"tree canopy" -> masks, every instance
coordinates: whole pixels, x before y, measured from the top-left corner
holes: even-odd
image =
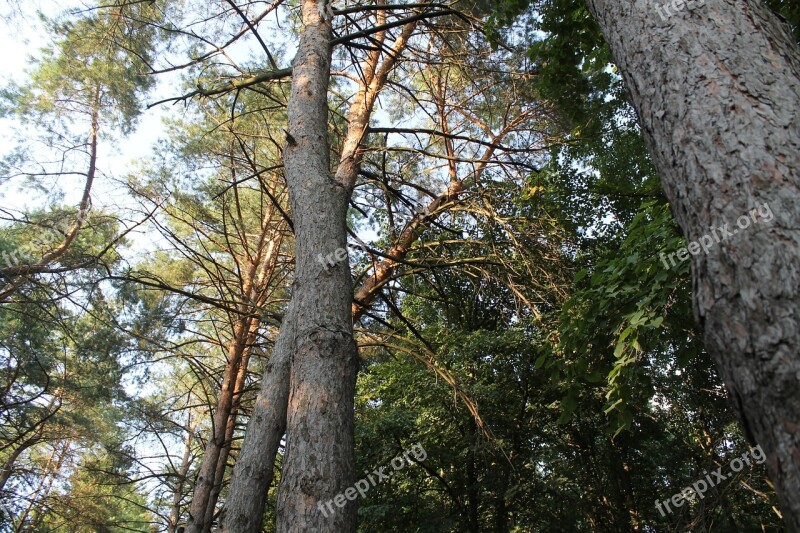
[[[58,13],[4,4],[3,24],[42,32],[22,82],[0,86],[0,116],[7,140],[0,158],[0,531],[178,532],[187,527],[221,528],[232,499],[231,473],[246,451],[245,429],[259,423],[269,376],[280,382],[279,331],[298,318],[290,303],[314,267],[320,279],[344,263],[357,357],[354,412],[355,481],[405,455],[409,464],[358,496],[358,531],[399,531],[781,531],[782,517],[774,487],[745,427],[743,431],[693,316],[691,263],[664,261],[688,244],[663,189],[625,85],[599,26],[581,0],[415,3],[322,2],[322,23],[330,25],[332,48],[322,134],[330,181],[352,171],[351,194],[345,198],[347,248],[301,255],[304,218],[327,206],[298,206],[285,156],[302,143],[290,103],[298,82],[293,59],[308,19],[308,2],[106,0],[66,3]],[[293,445],[284,418],[269,471],[262,531],[277,531],[278,489]],[[780,15],[800,44],[800,9],[793,1],[769,0],[766,4]],[[713,470],[730,474],[702,494],[662,507]],[[754,459],[737,472],[730,468],[743,454]],[[415,443],[425,450],[424,460],[407,454]],[[129,157],[147,143],[147,157]]]

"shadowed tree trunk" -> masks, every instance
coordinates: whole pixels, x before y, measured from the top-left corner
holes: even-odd
[[[295,317],[294,306],[291,302],[283,319],[280,331],[262,379],[262,385],[246,430],[245,437],[233,471],[229,493],[226,503],[223,532],[242,533],[261,531],[267,492],[272,480],[275,458],[282,438],[286,430],[286,416],[289,391],[290,364],[294,346],[294,331]]]
[[[724,380],[748,440],[760,443],[768,458],[767,464],[790,531],[800,531],[800,331],[797,314],[800,300],[800,63],[800,53],[788,31],[758,0],[713,0],[662,16],[657,11],[658,1],[587,0],[588,8],[600,25],[622,73],[675,216],[688,240],[706,244],[707,253],[695,245],[693,259],[694,309],[706,346]]]

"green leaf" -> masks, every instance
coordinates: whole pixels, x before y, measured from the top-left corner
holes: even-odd
[[[623,402],[623,399],[619,398],[621,399],[618,399],[611,405],[605,409],[604,410],[604,414],[608,414],[612,411],[619,405]]]

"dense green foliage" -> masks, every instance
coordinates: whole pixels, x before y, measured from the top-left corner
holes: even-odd
[[[389,123],[412,133],[371,132],[349,219],[351,230],[369,243],[350,250],[356,287],[440,192],[457,182],[463,189],[412,230],[417,239],[356,327],[361,359],[356,405],[358,479],[419,443],[427,455],[371,488],[358,505],[361,532],[779,531],[776,501],[762,465],[755,463],[672,514],[655,505],[750,449],[727,404],[726,392],[698,338],[692,314],[689,263],[668,264],[662,259],[683,245],[607,47],[580,0],[507,0],[460,4],[462,13],[422,27],[390,82],[374,127]],[[227,367],[236,348],[246,355],[231,431],[229,465],[235,462],[243,430],[292,289],[293,234],[281,163],[286,117],[287,79],[202,96],[208,89],[287,63],[298,24],[293,4],[277,19],[289,37],[245,41],[244,53],[231,47],[264,6],[257,2],[114,1],[43,21],[52,42],[31,66],[27,84],[4,86],[1,111],[15,125],[15,145],[3,154],[1,184],[10,204],[17,189],[37,205],[4,210],[0,234],[0,531],[175,531],[184,521]],[[115,175],[103,150],[123,152],[149,102],[180,92],[149,156]],[[343,138],[356,56],[370,50],[367,44],[334,49],[330,136],[333,151]],[[80,214],[70,196],[99,167],[91,211],[64,253],[34,272],[6,269],[35,263],[64,240]],[[800,12],[793,1],[773,0],[768,4],[787,19],[800,42]],[[223,469],[219,509],[223,510],[230,468]],[[263,529],[273,531],[274,508],[269,505]],[[356,32],[360,24],[350,19],[337,30]],[[159,88],[159,76],[180,73]],[[236,336],[243,323],[253,335]],[[102,153],[92,155],[92,138]]]

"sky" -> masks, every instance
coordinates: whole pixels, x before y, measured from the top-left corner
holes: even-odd
[[[0,58],[0,89],[10,82],[24,85],[32,58],[42,57],[42,49],[50,45],[50,38],[36,17],[31,15],[35,6],[50,16],[80,4],[76,1],[36,0],[26,4],[26,14],[20,14],[15,2],[8,0],[0,0],[0,48],[3,52]],[[143,114],[137,128],[131,135],[112,145],[101,143],[99,147],[99,169],[104,174],[119,177],[124,175],[138,159],[146,157],[162,129],[161,122],[166,110],[162,108]],[[18,182],[0,183],[0,206],[5,209],[21,210],[39,207],[46,201],[41,195],[32,194],[30,190],[20,191]],[[99,179],[92,196],[94,206],[112,208],[125,200],[118,188],[108,180]],[[83,186],[82,179],[69,181],[60,178],[59,183],[52,185],[64,191],[64,203],[78,205]],[[0,157],[6,155],[13,148],[14,120],[0,118]]]
[[[20,5],[16,0],[0,0],[0,48],[3,52],[0,58],[0,90],[10,82],[24,83],[31,58],[40,56],[42,48],[49,45],[50,38],[33,13],[38,9],[48,16],[54,16],[69,9],[75,9],[87,4],[79,0],[29,0]],[[163,119],[168,116],[181,113],[184,105],[167,103],[143,111],[134,132],[112,144],[101,142],[98,168],[106,177],[122,178],[136,167],[138,161],[145,160],[151,155],[152,146],[164,132]],[[92,196],[93,206],[112,209],[123,208],[130,203],[119,184],[110,179],[100,179],[94,187]],[[44,205],[45,199],[26,191],[20,195],[18,183],[4,183],[0,180],[0,208],[18,210]],[[157,85],[145,101],[145,105],[180,94],[179,73],[159,76]],[[226,50],[226,56],[239,63],[246,63],[263,54],[253,38],[244,38]],[[78,205],[83,186],[82,178],[66,184],[61,177],[60,183],[51,185],[64,190],[64,203]],[[13,146],[13,122],[7,119],[0,119],[0,157],[6,155]],[[262,24],[261,33],[270,37],[270,45],[287,49],[291,55],[293,45],[278,37],[286,33],[282,31],[270,31],[275,22],[265,20]],[[182,58],[173,58],[173,64],[184,62]],[[24,5],[24,14],[19,6]]]

